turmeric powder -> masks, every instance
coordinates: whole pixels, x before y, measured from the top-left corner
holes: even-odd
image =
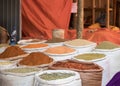
[[[20,47],[16,46],[9,46],[11,47],[7,47],[4,52],[0,54],[0,59],[8,58],[17,56],[22,55],[27,53],[23,51]]]
[[[19,63],[21,65],[34,66],[38,65],[47,64],[53,61],[53,59],[41,52],[35,52],[31,53],[27,56],[22,59]]]
[[[24,48],[39,48],[48,46],[48,44],[41,43],[39,44],[29,44],[25,46],[21,47]]]

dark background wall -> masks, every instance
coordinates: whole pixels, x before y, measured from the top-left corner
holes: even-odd
[[[17,40],[19,40],[21,31],[20,28],[20,0],[0,0],[0,26],[1,26],[7,29],[10,35],[13,29],[14,26],[17,30]]]
[[[116,20],[116,24],[119,28],[120,26],[120,0],[117,1],[117,2],[116,15],[117,16]]]

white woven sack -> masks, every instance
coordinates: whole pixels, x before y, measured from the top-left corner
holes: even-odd
[[[34,75],[24,76],[25,77],[21,76],[18,76],[6,74],[2,74],[1,77],[2,77],[1,81],[0,86],[33,86],[34,84]]]
[[[49,84],[41,83],[38,81],[37,80],[35,86],[83,86],[81,84],[81,80],[80,79],[78,80],[74,80],[74,81],[63,84],[54,84],[56,85],[52,84]]]
[[[79,54],[82,53],[89,52],[95,49],[95,48],[97,44],[95,43],[91,44],[82,46],[73,46],[66,44],[65,45],[75,49],[77,50]]]
[[[73,51],[75,52],[64,54],[52,54],[44,53],[46,54],[52,58],[55,60],[53,61],[59,61],[63,60],[70,59],[78,53],[77,51]]]
[[[49,70],[41,72],[35,76],[35,86],[73,86],[71,85],[77,86],[81,86],[81,81],[79,73],[75,72],[76,71],[66,70]],[[74,73],[75,75],[76,76],[72,76],[70,77],[65,79],[53,80],[49,81],[41,79],[39,76],[40,75],[44,73],[55,73],[53,72],[57,72],[70,73]]]
[[[105,86],[108,82],[110,79],[110,71],[109,58],[107,54],[99,52],[88,52],[84,53],[81,54],[87,54],[89,53],[94,54],[94,53],[103,54],[106,56],[100,59],[90,60],[89,61],[85,60],[81,60],[74,58],[73,59],[73,60],[77,60],[77,61],[90,63],[93,62],[97,64],[103,68],[104,70],[103,69],[102,82],[102,86]],[[79,55],[80,55],[80,54],[79,53]]]
[[[72,54],[70,55],[56,55],[58,56],[52,55],[51,57],[51,55],[49,56],[55,60],[53,61],[60,61],[70,59],[74,56],[76,55]]]
[[[0,70],[8,69],[17,67],[16,62],[13,62],[13,63],[6,65],[0,65]],[[7,62],[4,60],[0,60],[0,62]]]
[[[42,52],[46,50],[46,49],[50,47],[48,46],[40,48],[22,48],[25,52],[29,53],[36,52]]]
[[[116,48],[116,49],[107,50],[101,49],[95,49],[95,51],[104,53],[108,55],[110,68],[110,80],[114,75],[115,73],[116,75],[116,72],[120,71],[120,61],[119,63],[120,59],[120,48]]]
[[[0,75],[1,79],[0,77],[2,83],[0,83],[0,86],[34,86],[35,74],[36,73],[37,73],[37,71],[35,72],[26,73],[22,74],[24,73],[19,73],[5,72],[3,69],[0,73],[1,77]],[[24,67],[20,67],[18,68],[22,68]]]
[[[107,86],[105,85],[109,82],[110,78],[110,62],[109,64],[110,60],[110,59],[108,55],[104,53],[106,55],[105,58],[107,58],[102,60],[96,61],[94,62],[103,68],[102,81],[102,86]],[[96,53],[98,53],[97,51]],[[102,52],[101,54],[103,54]],[[94,53],[95,53],[95,52],[94,51]]]
[[[7,48],[5,47],[1,47],[0,49],[0,53],[5,52],[3,51]]]
[[[119,49],[115,49],[111,52],[110,57],[110,73],[111,71],[110,76],[111,78],[118,72],[120,71],[120,47]]]
[[[45,43],[47,44],[51,47],[59,46],[63,46],[63,43],[65,42],[61,42],[57,43]]]

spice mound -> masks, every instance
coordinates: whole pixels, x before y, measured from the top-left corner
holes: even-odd
[[[64,54],[71,53],[75,51],[75,49],[70,48],[66,46],[55,46],[57,47],[53,47],[46,49],[48,50],[43,51],[46,53],[55,54]]]
[[[27,56],[22,59],[19,63],[21,65],[34,66],[40,65],[47,64],[51,63],[53,60],[53,59],[41,52],[34,52],[32,53],[31,53]]]
[[[47,47],[49,45],[47,44],[42,43],[38,44],[29,44],[22,47],[23,48],[38,48]]]
[[[46,43],[54,43],[65,42],[66,40],[65,39],[57,38],[52,38],[54,39],[47,40]]]
[[[96,49],[111,49],[120,48],[120,46],[111,42],[108,41],[104,41],[100,43],[100,44],[96,46]]]
[[[94,53],[87,53],[85,54],[81,54],[74,57],[74,58],[78,59],[89,60],[94,60],[104,58],[106,56],[104,54]]]
[[[87,40],[81,39],[73,39],[75,40],[67,41],[66,40],[65,45],[78,46],[82,46],[94,44],[95,43]]]
[[[4,72],[17,73],[27,73],[36,72],[40,70],[37,68],[29,68],[25,67],[23,68],[15,68],[9,69],[5,69]]]
[[[88,70],[99,69],[99,67],[97,65],[93,64],[88,64],[77,62],[71,61],[67,60],[69,61],[59,61],[53,64],[50,68],[52,67],[55,68],[61,68],[66,69],[64,68],[73,69],[84,70]]]
[[[26,54],[27,53],[23,51],[20,47],[16,46],[9,46],[11,47],[7,47],[4,52],[0,54],[0,59],[9,58],[17,56]]]
[[[62,79],[70,77],[76,75],[73,73],[66,73],[57,72],[53,73],[45,73],[39,76],[41,79],[48,80],[48,81],[53,80]]]

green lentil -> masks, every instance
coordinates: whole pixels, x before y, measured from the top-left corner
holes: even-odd
[[[8,69],[4,70],[5,72],[18,73],[29,73],[39,71],[39,69],[37,68],[14,68],[12,69]]]
[[[104,54],[94,53],[90,53],[86,54],[83,54],[75,56],[75,58],[79,59],[88,60],[92,60],[99,59],[105,57],[105,55]]]
[[[57,72],[59,73],[49,73],[51,74],[45,73],[39,76],[41,78],[45,80],[49,80],[47,81],[51,80],[54,80],[67,78],[75,75],[76,74],[70,73],[63,73]]]
[[[105,42],[101,42],[98,46],[97,44],[96,49],[110,49],[119,48],[120,46],[111,42],[107,41],[103,41]]]

